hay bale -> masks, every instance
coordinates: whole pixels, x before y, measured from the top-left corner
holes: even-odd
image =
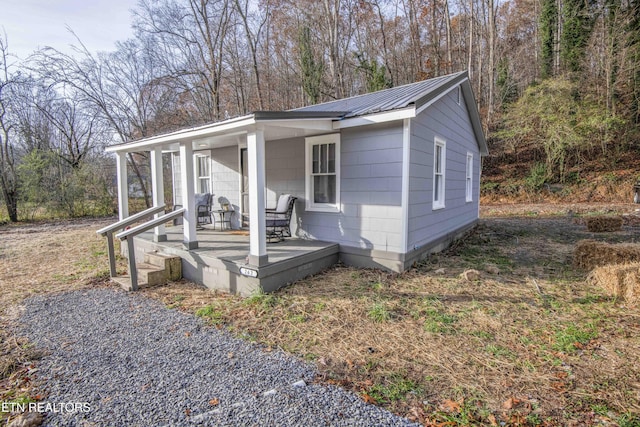
[[[624,244],[612,244],[588,239],[579,241],[576,245],[574,252],[574,257],[573,262],[576,267],[589,270],[599,266],[614,264],[622,264],[636,262],[640,262],[640,244],[622,243]]]
[[[595,217],[591,217],[586,219],[587,229],[591,232],[610,232],[617,231],[621,230],[623,223],[623,218],[618,216],[597,216]]]
[[[602,288],[611,295],[625,301],[629,304],[634,305],[640,301],[640,263],[633,263],[629,264],[622,264],[608,265],[595,268],[589,275],[588,280],[592,283]]]

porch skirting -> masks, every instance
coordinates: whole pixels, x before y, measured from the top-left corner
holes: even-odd
[[[215,256],[215,251],[202,250],[187,250],[179,246],[153,242],[147,238],[142,237],[135,240],[136,254],[136,260],[141,261],[145,253],[155,251],[178,256],[182,258],[182,274],[185,279],[204,285],[213,290],[218,290],[244,296],[248,296],[260,290],[264,292],[271,292],[296,281],[325,270],[338,262],[339,244],[325,244],[320,247],[311,248],[307,251],[297,250],[289,256],[273,256],[275,262],[270,262],[260,267],[253,266],[236,257],[225,258]],[[257,273],[257,277],[251,277],[241,274],[241,268],[249,268]],[[283,252],[287,251],[286,247],[273,246]]]
[[[478,224],[478,220],[475,220],[457,230],[444,235],[439,238],[424,245],[413,249],[405,254],[394,252],[366,249],[343,245],[340,245],[340,261],[347,265],[366,268],[378,268],[390,270],[396,272],[402,272],[408,270],[417,262],[426,258],[433,253],[439,252],[445,249],[455,241],[461,238]]]
[[[145,253],[156,252],[178,256],[182,259],[182,274],[185,279],[204,285],[210,289],[248,296],[258,291],[271,292],[296,281],[323,271],[340,261],[347,265],[368,268],[379,268],[399,272],[407,271],[417,262],[426,258],[429,254],[443,250],[456,240],[461,238],[479,222],[474,220],[461,228],[404,254],[386,251],[364,249],[335,243],[296,239],[291,239],[269,246],[266,264],[259,266],[249,264],[248,249],[248,240],[244,237],[204,230],[200,232],[201,243],[198,249],[187,250],[182,244],[180,230],[168,229],[169,239],[163,242],[154,242],[151,233],[142,234],[135,238],[135,258],[139,263],[143,260]],[[123,254],[127,257],[126,248],[123,244]],[[247,272],[253,273],[258,277],[250,277]]]

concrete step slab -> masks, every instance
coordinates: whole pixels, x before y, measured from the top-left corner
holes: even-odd
[[[182,279],[182,261],[180,257],[156,252],[150,252],[145,254],[144,258],[144,262],[165,269],[167,280],[172,281],[176,281]]]
[[[164,268],[157,267],[157,266],[145,263],[141,263],[137,265],[138,278],[140,282],[146,283],[151,286],[154,285],[164,284],[168,281],[167,274]]]

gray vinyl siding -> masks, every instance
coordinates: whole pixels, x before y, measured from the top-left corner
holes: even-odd
[[[265,167],[266,181],[265,203],[268,208],[275,208],[279,196],[283,194],[290,194],[298,198],[291,220],[291,229],[292,235],[298,235],[298,218],[304,213],[305,183],[305,138],[266,141]]]
[[[274,208],[277,202],[278,197],[282,194],[291,194],[302,200],[304,199],[305,179],[305,141],[301,138],[291,139],[266,142],[266,185],[267,189],[265,202],[267,207]]]
[[[409,173],[408,250],[416,249],[471,223],[478,218],[478,208],[480,165],[480,155],[478,145],[473,132],[464,102],[460,105],[456,102],[458,90],[454,90],[424,111],[416,118],[411,120],[410,166]],[[446,141],[445,190],[445,208],[433,210],[433,178],[434,140],[436,136]],[[468,152],[473,153],[473,202],[466,202],[466,157]]]
[[[240,187],[239,175],[240,171],[239,162],[239,151],[237,146],[230,146],[210,150],[211,162],[211,185],[213,197],[213,205],[214,209],[221,209],[217,198],[222,197],[227,198],[233,207],[236,213],[231,218],[231,224],[232,228],[239,228],[241,219],[240,214]]]
[[[402,252],[401,220],[402,214],[402,126],[400,122],[390,124],[366,126],[343,130],[341,134],[341,213],[330,213],[305,211],[301,219],[301,232],[311,238],[330,241],[353,247],[392,252]]]
[[[178,153],[172,153],[172,160],[173,182],[173,205],[182,205],[182,193],[181,172],[180,157]]]

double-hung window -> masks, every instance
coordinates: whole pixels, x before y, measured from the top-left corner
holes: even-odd
[[[313,211],[336,212],[340,210],[340,134],[331,134],[314,137],[310,137],[306,139],[306,209]]]
[[[473,200],[473,153],[467,153],[466,162],[466,202],[472,202]]]
[[[434,144],[433,188],[433,209],[441,209],[445,207],[445,183],[446,161],[446,142],[436,137]]]
[[[199,193],[210,193],[211,191],[210,159],[210,156],[204,155],[196,155],[196,191]]]

